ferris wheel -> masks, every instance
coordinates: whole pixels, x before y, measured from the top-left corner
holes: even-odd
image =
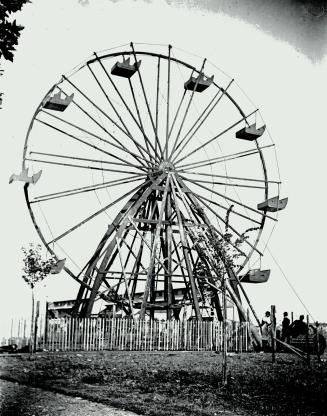
[[[9,179],[25,181],[24,190],[28,209],[39,236],[50,252],[56,255],[59,269],[63,268],[79,285],[73,314],[87,317],[105,305],[118,305],[127,315],[154,316],[159,312],[178,318],[181,308],[188,304],[197,320],[210,313],[221,317],[221,274],[219,260],[224,263],[229,296],[244,317],[242,302],[247,295],[242,283],[267,281],[270,270],[259,270],[266,240],[261,241],[264,232],[270,233],[277,219],[277,213],[286,206],[287,200],[279,197],[280,183],[274,145],[258,111],[234,80],[210,62],[171,46],[136,44],[132,43],[94,54],[52,86],[38,106],[29,127],[24,148],[22,172]],[[224,249],[232,263],[219,258],[215,244]]]

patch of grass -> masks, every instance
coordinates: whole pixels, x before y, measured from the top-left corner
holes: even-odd
[[[155,352],[151,353],[133,352],[113,352],[37,354],[35,360],[31,361],[26,357],[0,357],[0,375],[18,381],[50,388],[147,415],[165,416],[170,415],[211,416],[235,412],[239,415],[327,415],[327,367],[325,362],[321,363],[314,362],[310,368],[293,356],[279,353],[276,364],[272,364],[270,354],[258,354],[252,353],[232,356],[228,358],[228,387],[223,387],[221,383],[221,356],[210,352]]]

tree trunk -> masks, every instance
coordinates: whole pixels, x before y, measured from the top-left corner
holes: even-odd
[[[32,305],[31,322],[30,339],[29,346],[29,350],[31,354],[33,353],[34,335],[33,337],[34,331],[34,288],[32,288]]]

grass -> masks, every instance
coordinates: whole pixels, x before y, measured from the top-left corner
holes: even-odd
[[[314,361],[310,368],[296,357],[286,354],[277,354],[277,363],[271,364],[271,354],[260,354],[250,353],[228,357],[228,387],[223,387],[221,383],[221,356],[211,352],[154,352],[150,353],[105,351],[93,353],[58,353],[38,354],[30,359],[28,355],[19,357],[9,356],[0,358],[0,377],[20,382],[43,387],[86,398],[146,415],[167,416],[165,415],[212,416],[224,414],[251,415],[327,415],[327,364]]]

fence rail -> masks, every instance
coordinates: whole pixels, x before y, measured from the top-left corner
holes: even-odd
[[[43,338],[39,339],[39,348],[46,349],[50,351],[76,351],[117,350],[160,351],[177,350],[200,351],[222,351],[222,337],[223,326],[221,322],[215,321],[146,321],[127,319],[75,318],[67,319],[53,319],[49,321]],[[227,326],[227,339],[228,351],[240,352],[249,350],[250,346],[249,338],[248,323],[229,322]]]

